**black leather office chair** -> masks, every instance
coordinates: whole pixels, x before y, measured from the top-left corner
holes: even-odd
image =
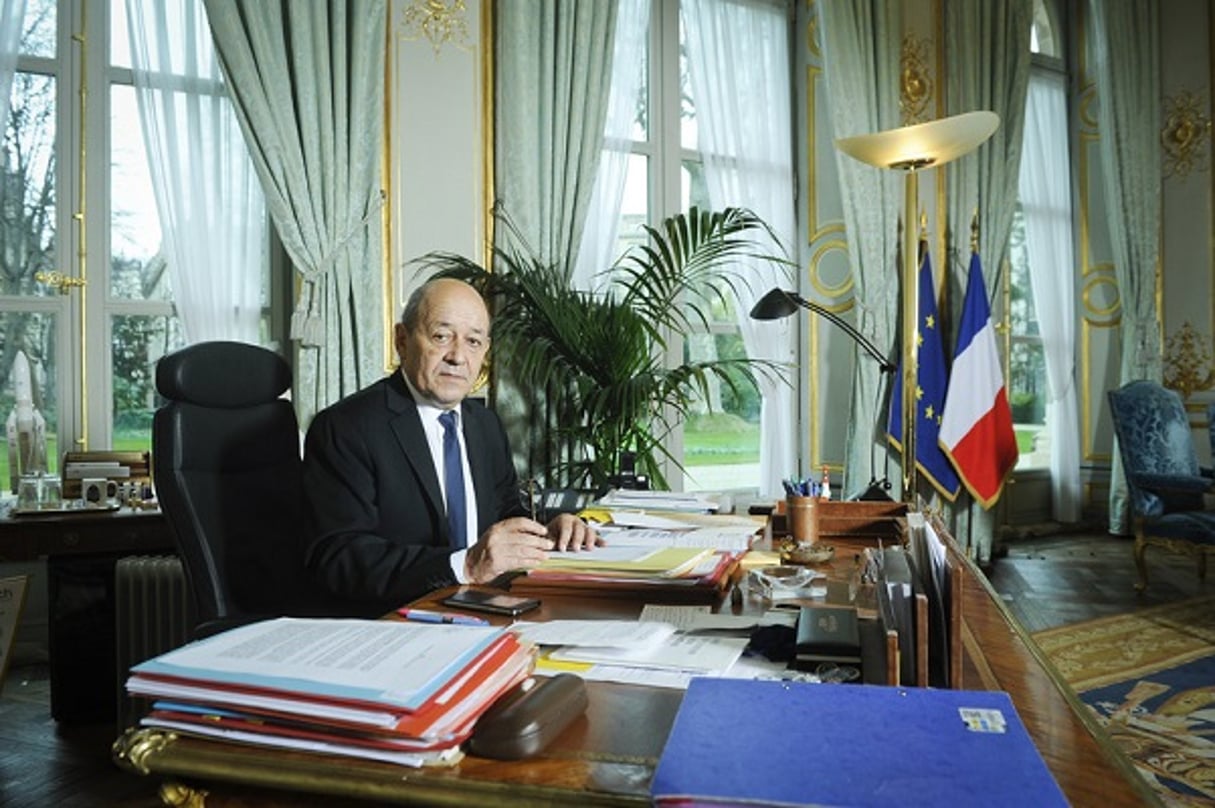
[[[221,341],[195,344],[161,358],[156,367],[156,388],[165,401],[155,414],[153,425],[153,476],[160,505],[174,533],[200,621],[195,634],[205,634],[260,617],[326,613],[333,610],[315,594],[304,569],[303,548],[309,534],[302,482],[299,431],[292,404],[280,396],[291,387],[291,371],[286,361],[274,352],[254,345]]]

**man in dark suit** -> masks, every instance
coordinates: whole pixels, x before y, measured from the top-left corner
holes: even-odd
[[[316,578],[333,594],[356,603],[369,617],[383,614],[434,589],[458,583],[487,583],[503,573],[537,566],[550,552],[588,548],[599,542],[597,534],[578,517],[560,514],[547,527],[527,517],[507,437],[498,416],[478,402],[466,399],[480,373],[490,342],[490,319],[484,300],[472,286],[454,279],[433,279],[413,293],[393,334],[401,369],[317,414],[307,431],[303,478],[316,527],[305,558]]]

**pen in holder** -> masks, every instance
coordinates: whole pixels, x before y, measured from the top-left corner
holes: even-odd
[[[818,513],[818,498],[813,496],[791,495],[786,498],[786,507],[789,532],[794,541],[800,544],[812,545],[817,543],[819,530]]]

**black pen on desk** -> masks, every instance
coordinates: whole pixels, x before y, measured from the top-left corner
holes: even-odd
[[[481,618],[468,615],[452,614],[406,608],[399,608],[396,613],[410,621],[444,624],[478,626],[486,626],[490,625],[489,621]]]

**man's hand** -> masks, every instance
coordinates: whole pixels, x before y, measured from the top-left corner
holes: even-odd
[[[547,558],[548,551],[554,548],[554,543],[544,525],[525,517],[514,517],[494,524],[480,538],[476,544],[469,548],[465,558],[465,574],[468,582],[478,584],[487,583],[507,572],[535,567]]]
[[[553,543],[553,549],[560,551],[572,551],[588,549],[604,544],[603,540],[591,526],[575,515],[571,514],[558,514],[548,525],[548,535]]]

